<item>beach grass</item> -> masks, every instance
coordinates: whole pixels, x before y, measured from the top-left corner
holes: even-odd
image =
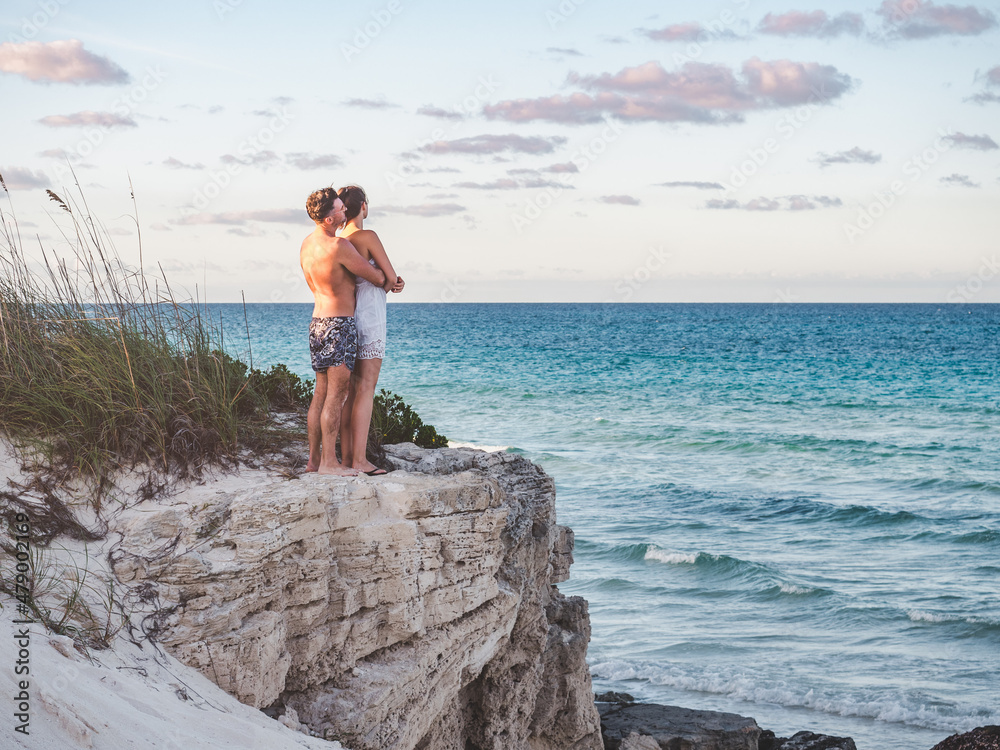
[[[143,468],[165,477],[197,477],[207,465],[235,465],[242,451],[270,452],[289,435],[271,420],[272,408],[292,408],[308,398],[307,388],[282,365],[261,373],[225,351],[224,332],[203,303],[178,298],[163,275],[153,279],[143,272],[140,239],[138,267],[123,263],[103,226],[91,216],[81,195],[75,202],[48,191],[64,221],[63,238],[69,250],[60,257],[41,247],[40,260],[32,261],[25,253],[15,215],[0,211],[0,423],[0,431],[35,465],[61,477],[79,477],[93,483],[97,504],[121,469]]]

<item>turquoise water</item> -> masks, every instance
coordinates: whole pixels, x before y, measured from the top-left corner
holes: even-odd
[[[854,736],[860,750],[926,750],[951,733],[1000,720],[1000,305],[394,305],[389,307],[390,345],[380,384],[404,396],[424,419],[455,442],[517,451],[540,463],[557,480],[559,521],[574,528],[578,545],[571,579],[559,589],[589,599],[593,626],[589,660],[597,689],[625,690],[644,700],[742,713],[785,736],[801,729]],[[302,375],[310,374],[305,341],[310,305],[256,305],[248,308],[255,365],[284,361]],[[243,308],[221,305],[230,337],[243,333]]]

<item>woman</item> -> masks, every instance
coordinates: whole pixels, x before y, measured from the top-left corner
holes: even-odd
[[[385,286],[380,288],[361,278],[357,278],[355,319],[358,339],[357,359],[342,417],[340,434],[343,465],[355,468],[370,476],[388,473],[369,462],[366,452],[374,395],[385,350],[386,334],[386,292],[400,293],[405,285],[402,278],[397,276],[375,231],[363,229],[364,220],[368,215],[368,202],[364,190],[357,186],[348,186],[338,191],[338,196],[344,204],[346,216],[339,236],[349,240],[366,260],[385,274],[386,280]]]

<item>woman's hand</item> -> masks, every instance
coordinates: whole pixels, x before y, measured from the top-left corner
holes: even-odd
[[[394,293],[399,293],[403,291],[405,283],[401,276],[397,276],[395,283],[391,286],[390,290]]]

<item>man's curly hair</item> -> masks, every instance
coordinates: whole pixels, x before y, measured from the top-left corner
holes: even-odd
[[[314,191],[308,198],[306,204],[306,210],[311,219],[320,224],[331,212],[334,204],[338,197],[336,190],[331,187],[327,187]]]

